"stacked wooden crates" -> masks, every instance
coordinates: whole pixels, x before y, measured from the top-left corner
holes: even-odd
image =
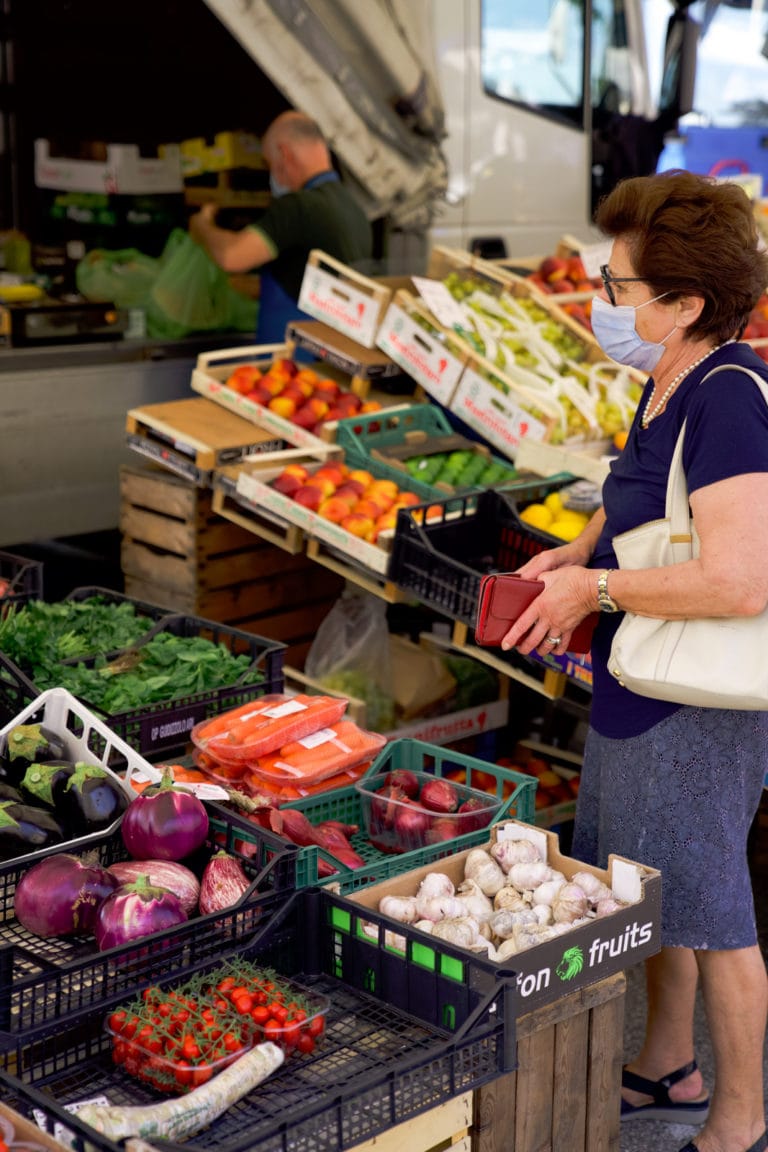
[[[212,512],[212,493],[160,467],[149,465],[122,465],[120,477],[121,505],[120,517],[121,563],[127,596],[159,604],[172,611],[218,621],[287,644],[286,663],[301,669],[315,632],[341,592],[344,582],[340,576],[311,562],[305,555],[293,556]]]

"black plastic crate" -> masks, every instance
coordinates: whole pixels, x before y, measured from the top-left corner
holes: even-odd
[[[561,474],[556,478],[542,480],[507,493],[491,490],[399,510],[388,576],[398,587],[413,594],[421,603],[454,620],[474,626],[481,576],[490,573],[514,571],[542,550],[562,544],[562,540],[529,526],[519,519],[517,508],[538,500],[572,482],[572,477]]]
[[[203,720],[263,695],[282,692],[284,688],[283,664],[286,645],[230,626],[198,617],[164,613],[153,626],[133,647],[138,650],[161,632],[187,638],[202,637],[216,644],[222,644],[234,655],[247,654],[250,658],[250,665],[234,684],[187,695],[117,714],[108,714],[87,700],[82,701],[96,715],[102,718],[112,731],[143,756],[154,758],[184,751],[193,727]],[[39,694],[40,690],[18,666],[0,653],[0,723],[6,724]],[[110,659],[116,659],[121,653],[110,653]],[[257,672],[261,679],[253,680]]]
[[[256,937],[228,953],[270,968],[330,998],[325,1032],[312,1056],[292,1056],[272,1076],[203,1131],[180,1144],[163,1141],[163,1147],[186,1152],[340,1152],[492,1080],[515,1067],[514,987],[511,981],[499,979],[477,997],[477,1006],[453,1032],[431,1021],[416,1004],[412,1013],[393,1007],[374,990],[361,989],[336,976],[334,962],[335,939],[324,913],[325,892],[314,887],[296,894]],[[110,1037],[103,1031],[104,1012],[93,1012],[72,1026],[22,1048],[16,1076],[0,1072],[2,1098],[23,1115],[31,1116],[36,1107],[49,1126],[60,1122],[75,1136],[74,1146],[84,1152],[86,1144],[102,1152],[119,1152],[121,1148],[64,1110],[66,1104],[103,1095],[116,1105],[144,1105],[163,1099],[158,1092],[112,1065]],[[209,970],[226,958],[223,954],[199,968]]]
[[[157,977],[182,974],[185,968],[210,958],[256,930],[257,925],[283,905],[295,885],[297,849],[272,832],[247,821],[234,821],[224,809],[208,804],[209,832],[205,845],[185,861],[199,878],[208,859],[220,848],[239,859],[252,884],[236,906],[219,913],[197,916],[160,936],[147,937],[149,944],[132,944],[99,953],[94,939],[90,936],[41,938],[25,929],[14,916],[14,890],[30,863],[13,860],[0,864],[0,1065],[5,1067],[25,1037],[65,1026],[69,1017],[125,999]],[[129,859],[119,828],[89,841],[88,848],[104,866]],[[36,860],[59,854],[61,845],[40,853]]]
[[[18,607],[34,599],[43,599],[43,563],[15,555],[5,551],[0,551],[0,588],[4,590],[0,594],[0,614],[10,606]]]

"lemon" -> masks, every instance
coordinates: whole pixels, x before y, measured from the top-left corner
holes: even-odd
[[[567,542],[576,539],[583,529],[584,525],[576,520],[560,518],[557,518],[549,527],[548,531],[553,535],[562,540]]]
[[[550,511],[555,519],[563,507],[561,496],[558,492],[552,492],[545,497],[544,504]]]
[[[626,444],[628,436],[628,430],[620,430],[615,433],[613,437],[613,445],[617,450],[622,451]]]
[[[559,522],[572,522],[579,525],[580,529],[584,529],[590,518],[584,513],[574,509],[568,509],[564,508],[552,519]]]
[[[523,522],[532,526],[543,530],[547,530],[551,524],[554,518],[552,512],[543,503],[532,503],[525,507],[520,513],[520,518]]]

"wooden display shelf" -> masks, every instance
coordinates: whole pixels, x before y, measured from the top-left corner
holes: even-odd
[[[401,590],[385,576],[366,568],[356,566],[318,538],[306,538],[306,553],[310,559],[333,571],[346,580],[392,604],[408,602],[412,598],[410,594]]]
[[[626,976],[621,972],[516,1019],[518,1070],[504,1075],[475,1091],[471,1152],[540,1152],[541,1148],[567,1149],[571,1152],[620,1152],[620,1094]]]
[[[285,442],[271,431],[261,428],[204,397],[189,398],[147,405],[129,410],[126,419],[126,436],[129,447],[185,478],[201,486],[209,485],[213,468],[262,451],[275,451],[285,447]]]
[[[538,677],[534,671],[528,672],[495,655],[495,650],[483,648],[473,644],[469,638],[469,628],[465,623],[458,621],[454,623],[450,645],[462,654],[483,663],[513,680],[549,699],[555,699],[563,695],[568,678],[564,673],[542,666],[542,673]]]

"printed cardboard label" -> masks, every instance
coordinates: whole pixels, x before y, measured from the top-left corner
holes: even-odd
[[[511,395],[506,395],[469,366],[465,370],[450,406],[451,410],[469,426],[478,432],[490,443],[512,459],[523,439],[544,440],[548,427],[529,412]]]
[[[446,348],[439,336],[428,332],[397,305],[390,304],[377,338],[377,345],[397,363],[427,392],[444,405],[448,405],[461,378],[464,367],[463,362]]]
[[[305,270],[299,298],[299,307],[308,313],[368,348],[374,347],[380,307],[379,302],[346,282],[314,265],[308,264]]]

